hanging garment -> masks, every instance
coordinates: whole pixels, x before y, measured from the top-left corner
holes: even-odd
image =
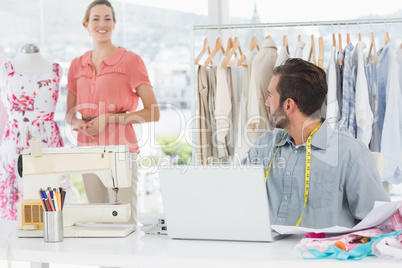
[[[17,172],[17,159],[24,149],[29,148],[29,140],[32,138],[40,139],[42,147],[63,147],[63,141],[60,135],[59,129],[54,119],[54,113],[58,99],[60,78],[59,75],[60,66],[54,62],[52,72],[47,74],[39,75],[25,75],[19,74],[14,70],[10,60],[0,67],[0,80],[1,98],[8,114],[8,121],[5,128],[0,150],[0,158],[1,162],[0,169],[0,218],[8,220],[17,220],[16,204],[22,200],[22,182]]]
[[[328,87],[327,100],[326,119],[333,127],[339,120],[340,115],[339,111],[339,107],[337,97],[337,75],[336,64],[337,64],[335,59],[336,53],[336,48],[334,45],[331,49],[331,54],[327,71],[327,81]]]
[[[226,69],[225,67],[226,74],[228,91],[229,95],[229,101],[231,105],[231,107],[230,111],[227,116],[228,123],[228,132],[225,138],[225,144],[226,142],[229,157],[233,157],[232,156],[234,152],[234,141],[233,136],[234,132],[233,125],[235,115],[235,109],[236,109],[234,100],[235,96],[233,95],[234,91],[233,87],[237,86],[232,83],[237,82],[232,79],[232,74],[231,69],[228,65]]]
[[[398,48],[396,54],[396,60],[398,64],[398,74],[400,85],[401,91],[402,89],[402,43]]]
[[[339,108],[339,119],[340,119],[342,112],[342,107],[343,85],[343,78],[342,80],[343,74],[343,70],[344,66],[343,64],[344,58],[344,54],[338,51],[337,54],[336,65],[335,63],[336,71],[337,83],[336,86],[336,93],[337,101]],[[339,64],[339,61],[343,62],[342,63],[342,65]]]
[[[247,123],[247,127],[258,137],[271,128],[269,111],[265,104],[268,97],[268,87],[273,75],[273,70],[278,56],[277,53],[277,48],[274,39],[265,39],[259,51],[253,59],[250,78],[248,102],[247,103],[247,114],[248,118]],[[251,140],[252,144],[257,140]]]
[[[218,159],[218,151],[216,133],[215,107],[215,96],[217,83],[216,79],[217,73],[217,68],[216,66],[212,66],[209,70],[208,75],[208,102],[210,121],[211,137],[212,155],[213,159]]]
[[[294,58],[298,58],[303,59],[303,50],[305,46],[305,42],[301,41],[300,40],[297,44],[297,46],[295,51]]]
[[[234,155],[235,157],[237,134],[238,136],[238,124],[239,118],[240,102],[241,94],[242,80],[242,76],[241,67],[237,66],[238,59],[234,59],[229,62],[228,67],[228,77],[230,77],[230,82],[231,98],[232,104],[231,129],[228,142],[229,154],[233,160]],[[229,74],[230,71],[230,76]]]
[[[282,47],[277,58],[275,63],[275,67],[283,64],[286,60],[290,58],[290,56],[287,50],[286,46],[282,46]]]
[[[235,155],[241,159],[245,157],[252,144],[251,140],[255,141],[259,137],[250,137],[250,135],[255,135],[255,133],[248,133],[247,122],[248,118],[247,111],[247,105],[249,93],[249,88],[251,72],[251,68],[253,60],[253,55],[251,51],[247,50],[244,54],[246,58],[242,67],[241,73],[242,77],[241,90],[239,100],[238,119],[237,136],[235,146]]]
[[[206,68],[203,66],[198,66],[197,85],[197,100],[198,104],[197,133],[197,145],[198,149],[197,160],[198,164],[206,165],[208,157],[212,156],[211,140],[210,123],[210,116],[208,102],[208,76]]]
[[[366,77],[365,72],[365,66],[364,61],[363,50],[366,46],[364,42],[360,41],[357,45],[354,52],[353,57],[353,64],[355,68],[356,76],[356,87],[355,91],[356,97],[355,96],[356,101],[355,105],[356,117],[357,129],[356,133],[357,139],[363,142],[367,147],[371,139],[372,134],[373,114],[369,102],[368,89]]]
[[[230,119],[229,119],[232,107],[231,102],[231,98],[227,80],[227,68],[222,68],[222,64],[225,58],[223,56],[219,62],[217,66],[217,85],[215,95],[215,111],[216,129],[216,133],[218,152],[218,159],[225,159],[229,157],[226,138],[228,136],[230,128]]]
[[[355,108],[355,103],[354,72],[352,64],[352,52],[354,48],[350,42],[345,48],[344,52],[343,71],[343,80],[342,87],[343,85],[342,96],[342,113],[340,121],[337,123],[336,128],[343,132],[349,133],[352,137],[356,137],[356,131]]]
[[[387,45],[384,46],[384,47],[379,50],[377,54],[378,56],[378,74],[377,78],[378,96],[378,122],[381,132],[381,136],[384,122],[386,103],[386,92],[388,73],[389,64],[388,63],[388,57],[386,56],[388,53]]]
[[[380,73],[380,76],[385,75],[380,79],[379,88],[379,92],[384,91],[383,85],[386,80],[385,94],[386,101],[383,128],[382,126],[381,147],[381,151],[384,155],[384,171],[383,180],[394,184],[398,184],[402,182],[402,109],[401,105],[402,100],[402,96],[398,74],[398,67],[395,58],[395,54],[389,44],[388,42],[379,54],[379,61],[382,65],[387,64],[387,72]]]
[[[370,151],[375,152],[380,152],[381,142],[381,130],[379,122],[378,103],[378,96],[379,98],[378,89],[378,70],[379,64],[374,61],[374,56],[371,56],[370,63],[366,65],[366,75],[369,93],[369,101],[372,113],[373,113],[373,122],[372,135],[371,140],[369,146]]]

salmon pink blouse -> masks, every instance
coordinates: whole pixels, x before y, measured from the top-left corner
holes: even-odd
[[[96,72],[91,60],[92,51],[89,51],[80,57],[73,60],[68,73],[68,90],[76,96],[76,111],[81,113],[82,117],[95,117],[107,113],[117,113],[132,112],[136,110],[139,102],[139,96],[136,91],[137,87],[143,84],[151,86],[146,67],[140,56],[120,46],[117,52],[102,62]],[[77,139],[78,146],[107,145],[128,145],[131,152],[139,152],[137,140],[132,124],[113,124],[111,123],[106,126],[105,131],[93,138],[78,132]]]

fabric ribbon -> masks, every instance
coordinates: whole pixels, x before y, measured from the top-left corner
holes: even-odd
[[[350,260],[360,260],[372,253],[372,249],[371,247],[374,242],[379,241],[385,237],[396,236],[402,233],[402,230],[398,231],[384,234],[377,237],[372,238],[369,242],[362,244],[354,248],[349,251],[345,251],[333,245],[329,246],[325,252],[320,252],[319,250],[313,249],[305,250],[301,252],[301,256],[305,259],[327,259]],[[306,257],[305,254],[306,252],[310,253],[313,257]]]

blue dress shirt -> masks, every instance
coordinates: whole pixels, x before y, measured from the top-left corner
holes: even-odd
[[[312,137],[311,142],[312,155],[311,160],[310,186],[308,199],[300,226],[315,228],[323,228],[337,225],[347,227],[351,227],[366,216],[373,207],[375,201],[390,201],[381,184],[379,174],[370,151],[364,144],[347,134],[334,129],[326,120]],[[242,164],[262,164],[266,170],[278,146],[278,152],[273,160],[266,184],[268,192],[271,224],[295,226],[302,213],[304,198],[306,151],[305,144],[296,147],[290,136],[282,129],[275,129],[262,135],[251,148]]]

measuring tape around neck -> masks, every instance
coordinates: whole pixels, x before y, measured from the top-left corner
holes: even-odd
[[[322,124],[321,122],[320,125],[311,132],[306,142],[306,157],[305,178],[305,184],[304,199],[304,203],[303,207],[302,214],[297,223],[296,222],[296,226],[299,226],[303,216],[305,207],[307,202],[309,190],[310,171],[311,159],[311,138],[314,133],[319,129]],[[287,132],[285,132],[270,162],[265,175],[265,181],[267,181],[268,176],[273,160],[275,157],[278,151],[279,147],[283,140]]]

